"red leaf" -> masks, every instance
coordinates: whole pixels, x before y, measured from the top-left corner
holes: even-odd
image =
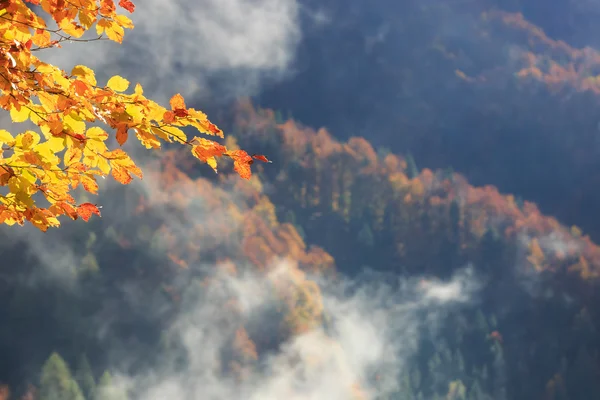
[[[129,0],[120,0],[119,2],[119,6],[125,9],[131,13],[133,13],[135,9],[135,5]]]
[[[178,117],[186,117],[190,114],[189,113],[186,109],[179,108],[174,110],[173,109],[173,113]]]
[[[87,141],[87,139],[84,135],[80,134],[73,134],[72,136],[73,138],[79,140],[77,141],[83,142]]]
[[[272,161],[267,159],[266,156],[262,155],[253,154],[252,156],[253,158],[266,163],[272,163]]]
[[[97,214],[95,215],[101,216],[98,208],[96,205],[89,203],[81,203],[77,208],[77,213],[83,220],[87,222],[91,218],[92,214]]]

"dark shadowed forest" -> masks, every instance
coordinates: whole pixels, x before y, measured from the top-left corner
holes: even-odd
[[[166,149],[143,158],[144,179],[125,188],[106,181],[96,202],[102,205],[102,216],[85,223],[68,221],[56,233],[18,227],[0,228],[0,399],[44,400],[357,399],[432,400],[594,400],[600,398],[600,242],[600,32],[595,22],[600,15],[599,2],[497,0],[368,2],[304,0],[299,19],[302,32],[291,73],[266,84],[262,91],[209,106],[221,128],[230,134],[226,145],[269,156],[272,164],[255,163],[250,181],[239,179],[231,165],[220,166],[218,174],[194,160],[188,150]]]

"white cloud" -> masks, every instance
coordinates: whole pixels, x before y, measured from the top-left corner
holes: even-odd
[[[361,283],[339,280],[319,280],[325,311],[330,318],[327,329],[320,327],[291,338],[261,357],[257,365],[245,380],[238,380],[227,371],[223,355],[231,346],[229,340],[239,327],[245,325],[251,333],[253,327],[261,327],[263,332],[274,335],[277,326],[268,313],[275,305],[271,281],[292,276],[295,265],[289,261],[280,261],[268,276],[249,272],[237,276],[219,275],[215,284],[193,291],[184,296],[182,311],[169,331],[173,341],[182,345],[188,362],[184,368],[174,367],[167,358],[148,375],[121,378],[138,398],[151,400],[242,399],[261,400],[298,399],[346,400],[353,398],[357,384],[366,400],[393,392],[398,387],[397,376],[407,365],[417,349],[419,340],[426,330],[430,332],[443,321],[444,311],[458,304],[468,302],[477,286],[471,273],[464,270],[454,276],[449,283],[432,283],[426,288],[415,284],[415,280],[401,282],[399,290],[383,282]],[[431,296],[435,289],[460,286],[460,295]],[[239,313],[231,312],[224,306],[232,299],[241,306]]]
[[[419,282],[419,286],[424,298],[431,301],[445,303],[455,301],[464,301],[468,299],[477,286],[471,278],[473,274],[473,269],[470,267],[463,270],[450,281],[448,282],[443,282],[438,279],[423,279]]]
[[[65,44],[64,49],[43,53],[47,60],[69,71],[75,64],[84,64],[94,68],[99,75],[105,79],[108,75],[120,74],[133,81],[140,81],[155,99],[163,101],[177,92],[190,96],[205,96],[218,97],[254,94],[265,79],[276,79],[285,75],[288,66],[293,60],[296,47],[301,37],[298,18],[300,10],[296,0],[145,0],[137,2],[135,11],[131,16],[136,28],[127,31],[122,46],[112,42],[102,42]],[[208,91],[209,81],[219,80],[214,93]]]

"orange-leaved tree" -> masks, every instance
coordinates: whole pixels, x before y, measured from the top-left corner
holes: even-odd
[[[101,215],[97,206],[88,202],[80,204],[73,198],[72,191],[79,186],[96,195],[98,188],[96,177],[109,175],[122,184],[129,184],[135,176],[142,178],[142,172],[126,152],[119,148],[111,149],[107,146],[108,133],[102,126],[110,128],[120,146],[127,141],[130,132],[147,148],[159,148],[162,142],[176,142],[189,146],[193,155],[216,170],[217,158],[225,156],[233,158],[235,171],[248,180],[253,158],[268,162],[264,156],[247,154],[244,150],[230,150],[208,137],[223,137],[223,132],[200,111],[187,107],[182,96],[177,94],[172,97],[168,109],[145,97],[141,85],[136,83],[132,94],[125,93],[130,86],[129,81],[120,76],[112,76],[104,86],[99,85],[92,70],[84,65],[75,65],[69,73],[41,60],[44,50],[60,48],[63,41],[91,41],[81,37],[94,26],[98,37],[90,40],[106,39],[121,43],[126,29],[133,29],[132,21],[125,15],[119,14],[114,0],[0,0],[0,107],[9,112],[13,123],[29,121],[39,127],[39,133],[31,129],[15,135],[0,129],[0,223],[22,225],[27,221],[43,231],[60,225],[59,217],[63,215],[88,221],[92,214]],[[182,127],[192,127],[204,136],[186,137]],[[119,0],[119,6],[131,13],[135,7],[130,0]]]

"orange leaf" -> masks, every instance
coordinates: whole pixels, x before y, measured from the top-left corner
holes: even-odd
[[[80,181],[86,191],[91,192],[89,193],[97,194],[98,189],[98,185],[94,178],[86,175],[81,175],[80,177]]]
[[[87,222],[91,218],[92,214],[96,214],[97,216],[101,216],[100,212],[97,206],[93,204],[89,203],[83,203],[77,207],[77,213],[83,220]]]
[[[79,80],[75,80],[73,83],[73,86],[75,90],[76,91],[74,92],[80,96],[86,95],[84,94],[89,90],[89,86],[85,83]]]
[[[122,184],[129,184],[133,179],[131,175],[123,168],[117,165],[113,165],[111,172],[111,174],[116,181]]]
[[[202,138],[196,137],[190,143],[195,144],[192,148],[193,153],[200,161],[205,162],[212,157],[218,157],[222,155],[226,152],[226,148],[222,145],[216,142]]]
[[[172,109],[173,110],[182,109],[186,109],[186,104],[185,106],[184,98],[179,94],[175,94],[170,100],[170,105]]]
[[[253,162],[253,160],[245,151],[241,150],[236,150],[234,151],[230,151],[225,154],[231,157],[234,161],[234,169],[242,178],[246,179],[250,179],[251,175],[251,171],[250,167]]]
[[[172,111],[166,111],[163,116],[163,121],[168,124],[174,122],[175,118],[175,113]]]
[[[124,124],[117,126],[116,138],[117,142],[122,146],[127,140],[128,138],[128,125]]]
[[[115,8],[114,1],[112,0],[101,0],[100,3],[100,14],[108,16],[113,14],[115,12]],[[127,0],[122,0],[125,1]]]
[[[254,154],[252,156],[253,158],[266,163],[272,163],[272,161],[268,160],[264,155],[260,155]]]
[[[219,128],[215,125],[213,123],[209,122],[208,125],[208,131],[211,133],[216,135],[217,134],[220,132]]]
[[[53,204],[49,209],[50,211],[56,214],[64,214],[68,216],[72,219],[74,220],[78,218],[78,213],[76,209],[74,207],[67,203],[63,201]]]
[[[120,0],[119,2],[119,6],[125,9],[131,13],[133,13],[135,9],[135,5],[129,0]]]

